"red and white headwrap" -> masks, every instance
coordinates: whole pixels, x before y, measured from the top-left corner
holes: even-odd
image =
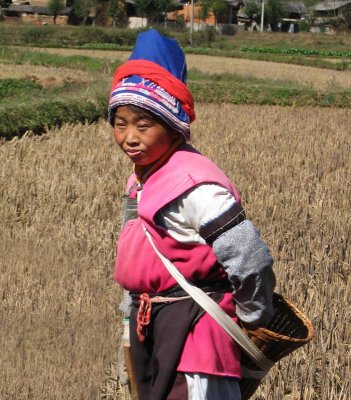
[[[185,82],[186,78],[186,67],[184,54],[175,40],[164,37],[155,30],[151,30],[138,35],[136,46],[129,60],[117,69],[114,75],[109,102],[109,122],[113,125],[115,111],[118,106],[132,104],[148,110],[160,117],[173,129],[182,134],[186,140],[190,140],[190,124],[195,118],[193,97]]]

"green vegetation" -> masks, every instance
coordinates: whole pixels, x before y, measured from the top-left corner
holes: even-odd
[[[0,81],[0,96],[2,99],[11,97],[20,94],[27,95],[25,94],[29,92],[33,93],[42,90],[42,86],[39,84],[26,79],[5,79]]]
[[[340,61],[330,60],[320,56],[312,57],[307,57],[300,54],[287,54],[258,52],[258,53],[243,51],[234,51],[210,48],[194,48],[186,47],[184,51],[188,54],[198,54],[215,56],[247,59],[251,60],[266,61],[299,65],[308,66],[319,68],[344,71],[351,69],[351,59],[340,59]]]
[[[106,105],[108,94],[109,80],[104,76],[96,80],[88,85],[84,82],[67,82],[63,79],[62,84],[47,88],[43,88],[41,84],[27,79],[0,79],[0,137],[10,138],[17,135],[21,135],[29,129],[36,133],[41,133],[47,127],[61,124],[65,122],[86,121],[94,121],[106,115]],[[19,64],[27,63],[30,71],[30,65],[43,65],[53,67],[62,67],[86,70],[93,74],[102,74],[107,71],[110,76],[112,70],[116,67],[117,63],[109,63],[104,60],[89,57],[53,55],[34,51],[3,48],[0,52],[0,62]]]
[[[116,23],[117,25],[120,19],[123,15],[123,10],[120,2],[118,1],[120,0],[110,0],[109,4],[108,13],[109,17],[111,17],[113,21],[113,28],[116,28]]]
[[[83,49],[98,50],[110,50],[127,51],[131,51],[133,48],[133,46],[122,46],[111,43],[86,43],[79,47]]]
[[[60,86],[49,88],[42,88],[39,84],[26,80],[5,79],[0,81],[0,94],[1,98],[0,107],[0,136],[9,139],[15,136],[20,136],[30,129],[35,133],[42,133],[47,127],[58,126],[66,122],[87,121],[92,122],[102,117],[106,117],[109,82],[106,78],[91,84],[88,88],[86,84],[67,82]],[[1,95],[5,92],[5,96]]]
[[[300,33],[295,35],[280,33],[241,32],[232,37],[217,34],[213,28],[193,33],[192,46],[189,45],[189,32],[179,32],[165,31],[162,25],[160,31],[179,40],[186,53],[193,54],[215,55],[224,57],[239,58],[294,64],[337,70],[346,70],[351,69],[351,56],[348,50],[351,46],[351,36],[340,36],[316,35],[308,33]],[[16,30],[13,26],[0,25],[0,45],[55,47],[60,48],[77,48],[107,50],[131,50],[134,44],[136,36],[140,31],[120,28],[112,29],[99,27],[69,26],[58,27],[54,26],[36,26],[16,25]],[[327,60],[334,57],[338,57],[341,61]],[[116,12],[115,18],[118,19],[118,10],[114,9],[112,13]],[[78,59],[72,59],[73,64],[79,64]],[[99,64],[95,68],[100,69]]]
[[[134,46],[136,36],[142,30],[137,30],[118,28],[114,29],[99,27],[75,26],[31,26],[23,24],[10,25],[0,24],[0,45],[28,45],[46,47],[78,47],[88,44],[112,44],[118,46]],[[302,48],[313,50],[321,50],[342,51],[351,48],[351,35],[332,36],[328,35],[319,35],[303,32],[294,35],[285,33],[255,32],[239,32],[233,36],[218,35],[212,28],[201,32],[194,32],[194,47],[208,47],[219,50],[240,51],[241,47]],[[163,25],[157,28],[169,36],[176,38],[183,47],[189,45],[189,35],[188,31],[178,32],[164,29]]]
[[[201,10],[200,15],[201,19],[205,20],[208,16],[210,12],[214,12],[213,13],[217,22],[219,16],[224,12],[225,12],[227,8],[226,3],[220,0],[201,0],[200,2],[201,6]]]
[[[62,9],[64,9],[65,6],[63,0],[49,0],[48,3],[48,10],[49,12],[53,17],[54,24],[56,24],[56,20],[58,15]]]
[[[89,15],[91,9],[97,9],[97,1],[95,0],[74,0],[73,3],[73,14],[77,22],[81,23],[83,26],[86,25]]]
[[[261,13],[261,5],[257,2],[254,0],[247,0],[245,3],[245,9],[244,7],[245,13],[252,21],[254,18],[255,17],[256,22],[260,21]]]
[[[311,53],[304,57],[303,51],[286,51],[283,49],[275,49],[272,52],[264,50],[269,48],[265,48],[243,47],[240,51],[234,50],[219,49],[208,47],[184,47],[186,54],[200,54],[225,57],[288,63],[337,70],[347,70],[351,69],[351,59],[340,58],[340,61],[328,60],[326,55],[322,56],[323,51],[319,51],[320,55],[311,57],[313,50],[304,50]],[[29,63],[36,65],[53,66],[82,69],[93,72],[96,71],[102,71],[115,68],[118,63],[112,64],[106,60],[81,55],[67,56],[63,58],[57,55],[41,52],[25,51],[20,48],[12,48],[2,47],[0,50],[0,62],[20,64]],[[94,50],[131,50],[133,46],[121,46],[110,43],[87,43],[79,47],[81,48]],[[334,58],[338,52],[341,58],[342,51],[330,51],[330,54],[335,54]],[[259,49],[258,51],[250,49]]]
[[[65,56],[37,51],[14,47],[3,46],[0,50],[0,63],[14,65],[23,64],[28,65],[28,72],[31,65],[52,67],[86,71],[91,78],[89,85],[82,81],[66,81],[62,78],[61,83],[48,88],[39,81],[33,81],[29,79],[0,79],[0,136],[10,138],[16,135],[21,135],[28,130],[38,133],[53,125],[83,120],[92,121],[106,116],[108,92],[112,74],[120,61],[112,62],[106,59],[83,56]],[[345,57],[351,57],[345,49],[349,39],[345,37],[333,37],[334,49],[330,48],[330,37],[318,36],[321,42],[317,52],[315,36],[302,36],[298,42],[295,35],[277,35],[274,42],[267,40],[276,36],[247,33],[228,38],[214,36],[211,30],[194,34],[194,43],[206,43],[206,47],[188,47],[183,33],[179,36],[186,51],[192,53],[292,63],[343,70],[349,69],[351,61]],[[188,83],[197,102],[245,104],[263,104],[287,106],[351,107],[351,91],[331,87],[327,92],[319,92],[311,87],[289,82],[258,79],[231,74],[210,74],[190,69]],[[17,38],[22,45],[25,38],[27,44],[40,42],[54,44],[65,36],[64,45],[85,48],[114,49],[131,49],[137,31],[113,29],[64,27],[58,30],[54,27],[35,27],[21,26],[17,31],[0,25],[0,42],[14,32],[13,44],[17,43]],[[328,57],[343,57],[339,62],[334,60],[328,61]],[[262,39],[262,46],[257,46],[258,38]],[[287,39],[291,40],[287,46]]]
[[[164,13],[175,10],[180,8],[171,0],[134,0],[135,6],[139,15],[147,18],[153,22],[158,22],[164,19]]]
[[[87,99],[83,96],[76,98],[71,98],[67,96],[57,99],[48,92],[46,97],[33,100],[31,93],[27,93],[27,99],[20,102],[12,103],[7,103],[4,105],[0,105],[0,136],[9,139],[15,136],[22,136],[28,129],[36,133],[41,133],[48,127],[55,126],[59,126],[63,123],[68,122],[87,121],[92,122],[102,117],[106,116],[106,107],[107,95],[97,95],[95,98]]]
[[[240,75],[226,73],[222,74],[208,74],[195,70],[189,70],[189,85],[194,96],[197,102],[218,103],[247,104],[291,106],[301,107],[299,106],[340,107],[342,108],[351,106],[351,91],[336,89],[325,93],[319,92],[310,87],[308,87],[291,82],[279,81],[267,79],[257,79],[250,77],[244,77]]]
[[[63,67],[76,69],[80,69],[92,72],[99,72],[104,71],[109,68],[115,68],[119,63],[112,63],[102,59],[79,55],[66,56],[64,57],[59,55],[35,51],[18,49],[19,48],[8,48],[4,47],[0,49],[0,62],[14,64],[24,64],[39,65],[57,67]]]
[[[112,67],[110,64],[108,74],[103,74],[103,70],[90,69],[96,78],[92,84],[65,82],[60,86],[49,88],[44,88],[38,83],[28,80],[8,79],[0,80],[0,93],[2,100],[0,104],[0,136],[7,138],[22,134],[29,130],[39,133],[52,125],[60,125],[65,122],[86,121],[94,121],[101,117],[106,117],[108,93]],[[351,91],[337,90],[326,92],[319,92],[311,88],[293,83],[263,79],[256,79],[228,73],[222,74],[210,74],[201,72],[197,70],[189,70],[188,82],[196,102],[246,104],[259,104],[293,106],[351,107]],[[87,65],[100,65],[101,69],[108,64],[98,64],[103,61],[84,56],[83,62],[76,63],[72,62],[75,58],[57,55],[53,56],[33,51],[23,51],[24,55],[17,50],[15,59],[13,50],[1,51],[1,61],[25,60],[29,64],[37,65],[38,61],[50,62],[49,66],[78,68],[87,69]],[[40,58],[47,55],[48,59]]]
[[[285,3],[281,0],[268,0],[265,8],[264,17],[265,21],[270,24],[272,28],[275,28],[277,25],[282,19],[283,18],[288,16],[288,14],[285,8]]]
[[[286,48],[280,49],[282,48],[259,47],[242,47],[241,50],[243,52],[264,53],[285,54],[293,54],[312,55],[316,55],[326,57],[351,57],[351,51],[339,51],[341,50],[335,51],[332,50],[328,51],[314,50],[299,48]]]
[[[0,45],[16,45],[20,46],[27,45],[45,47],[79,47],[85,44],[92,43],[109,43],[121,46],[134,46],[136,36],[139,31],[124,29],[110,29],[99,27],[77,26],[39,26],[17,25],[14,26],[4,25],[0,25]]]

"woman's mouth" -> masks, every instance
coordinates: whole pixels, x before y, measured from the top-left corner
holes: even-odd
[[[140,156],[142,152],[141,150],[126,150],[126,153],[128,157],[132,158],[136,158],[140,157]]]

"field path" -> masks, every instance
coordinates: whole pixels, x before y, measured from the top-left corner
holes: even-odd
[[[338,71],[291,64],[280,63],[214,56],[200,55],[186,55],[189,69],[197,69],[204,72],[215,73],[232,73],[239,74],[243,76],[251,76],[257,78],[296,82],[303,85],[309,85],[318,90],[329,90],[333,87],[336,88],[351,89],[351,71]],[[58,54],[67,55],[77,54],[113,60],[126,60],[131,52],[127,51],[116,51],[73,49],[36,48],[35,50]]]

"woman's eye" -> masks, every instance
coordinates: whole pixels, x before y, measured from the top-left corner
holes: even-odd
[[[125,124],[121,122],[116,122],[115,125],[115,127],[119,129],[123,129],[125,126]]]
[[[140,124],[139,126],[138,124],[138,129],[141,130],[145,130],[149,128],[149,125],[147,124]]]

